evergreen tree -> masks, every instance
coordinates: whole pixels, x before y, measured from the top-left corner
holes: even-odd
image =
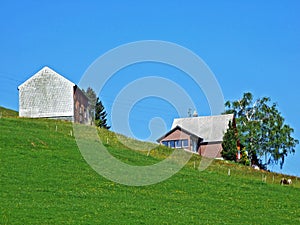
[[[107,120],[106,118],[107,114],[104,107],[102,103],[99,99],[99,96],[96,100],[95,111],[95,122],[96,126],[101,128],[110,129],[110,126],[107,125]]]
[[[221,153],[223,158],[227,160],[229,160],[236,161],[237,147],[238,138],[237,135],[236,130],[233,125],[231,121],[229,122],[229,126],[226,132],[223,137],[222,147],[223,149]]]

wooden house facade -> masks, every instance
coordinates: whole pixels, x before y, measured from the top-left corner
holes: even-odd
[[[200,116],[174,119],[171,130],[165,134],[156,141],[161,144],[173,148],[181,148],[201,155],[208,158],[221,158],[222,145],[223,137],[225,133],[228,128],[229,122],[234,120],[234,114],[225,114],[227,115],[207,116]]]

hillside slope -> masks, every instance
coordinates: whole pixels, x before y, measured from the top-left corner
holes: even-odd
[[[203,172],[200,172],[192,166],[201,158],[195,157],[178,173],[166,181],[151,186],[135,187],[121,185],[105,179],[92,170],[82,157],[72,136],[72,124],[66,122],[38,119],[0,118],[0,163],[1,167],[0,192],[1,201],[0,210],[0,224],[7,224],[233,224],[300,224],[300,192],[298,181],[294,179],[294,184],[290,186],[279,186],[280,175],[274,175],[274,184],[270,173],[263,173],[269,177],[266,184],[261,181],[262,173],[239,165],[223,162],[216,162]],[[101,135],[104,140],[110,140],[106,144],[113,155],[124,161],[134,165],[144,165],[156,163],[164,157],[164,148],[153,151],[150,156],[145,153],[130,150],[118,143],[111,132],[101,131]],[[230,167],[232,176],[226,175]]]
[[[3,117],[14,117],[18,116],[18,112],[15,111],[10,109],[5,108],[0,106],[0,118]]]

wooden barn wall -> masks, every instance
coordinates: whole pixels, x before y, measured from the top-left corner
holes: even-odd
[[[90,123],[90,117],[88,109],[88,99],[83,93],[76,85],[74,88],[74,122],[79,123],[83,123],[87,124]]]
[[[22,117],[31,117],[38,118],[36,117],[63,118],[67,118],[72,119],[74,111],[73,108],[73,86],[71,82],[60,76],[50,73],[52,72],[42,71],[40,74],[36,75],[31,78],[26,82],[22,86],[19,91],[19,115]]]

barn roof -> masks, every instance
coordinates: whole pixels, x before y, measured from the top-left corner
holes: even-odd
[[[40,76],[47,76],[52,75],[50,76],[55,76],[59,77],[59,79],[63,80],[73,86],[75,86],[75,84],[67,79],[50,68],[46,66],[44,67],[31,77],[23,83],[22,84],[18,86],[18,90],[28,83],[35,79],[36,78]]]
[[[202,138],[204,142],[222,141],[223,139],[224,134],[228,128],[229,121],[232,121],[234,117],[234,114],[223,114],[225,115],[207,116],[192,117],[184,118],[178,118],[174,119],[171,130],[177,127],[180,127],[185,130],[197,136]]]

